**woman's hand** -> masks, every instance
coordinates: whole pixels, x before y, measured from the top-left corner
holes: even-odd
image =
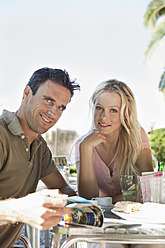
[[[82,145],[89,148],[88,149],[92,148],[90,149],[92,149],[102,143],[105,145],[106,145],[106,137],[97,130],[94,130],[92,131],[85,136],[82,140],[80,144],[82,147]]]

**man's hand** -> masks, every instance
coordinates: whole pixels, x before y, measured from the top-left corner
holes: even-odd
[[[34,227],[40,230],[43,230],[48,229],[53,226],[56,226],[61,220],[63,215],[69,213],[69,209],[65,207],[67,200],[68,196],[60,193],[61,192],[57,189],[53,190],[44,189],[44,190],[39,191],[18,199],[14,199],[4,200],[6,201],[0,201],[0,205],[2,202],[6,205],[4,205],[5,209],[3,214],[0,218],[1,221],[3,217],[5,214],[5,219],[3,220],[7,220],[11,222],[21,222],[29,224]],[[1,207],[0,210],[1,212]]]

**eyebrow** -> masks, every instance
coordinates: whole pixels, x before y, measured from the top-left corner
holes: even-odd
[[[116,105],[112,105],[114,106],[107,106],[112,108],[115,107],[119,109],[121,108]],[[98,101],[98,103],[96,103],[96,107],[98,105],[102,106],[102,103],[101,105]]]
[[[43,95],[43,97],[48,99],[49,100],[54,101],[52,102],[56,102],[53,98]]]

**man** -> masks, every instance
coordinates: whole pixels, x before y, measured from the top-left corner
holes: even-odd
[[[65,207],[67,195],[76,195],[75,191],[71,189],[57,169],[55,165],[50,151],[45,141],[41,135],[50,129],[58,120],[73,96],[75,90],[80,89],[80,87],[75,81],[71,81],[67,72],[59,69],[43,68],[34,72],[24,90],[22,102],[18,110],[14,113],[4,110],[0,118],[0,196],[2,201],[0,201],[0,220],[8,220],[8,224],[1,223],[0,230],[0,248],[11,247],[18,238],[21,232],[23,224],[18,222],[24,222],[40,229],[47,229],[54,224],[55,225],[59,222],[63,214],[68,213],[68,211]],[[34,193],[40,178],[48,189],[57,189],[55,190],[48,190]],[[61,193],[67,194],[62,195]],[[29,195],[26,194],[33,193]]]

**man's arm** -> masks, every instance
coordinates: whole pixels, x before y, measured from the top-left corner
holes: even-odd
[[[45,177],[41,179],[44,184],[46,185],[48,189],[58,189],[62,192],[60,193],[66,194],[70,196],[75,196],[76,194],[76,193],[67,183],[58,170],[57,171],[52,173]]]
[[[11,222],[14,223],[19,222],[26,223],[40,230],[44,230],[48,229],[53,226],[55,226],[61,221],[63,214],[69,214],[69,209],[64,207],[67,202],[68,196],[60,194],[59,190],[51,190],[45,189],[38,192],[32,193],[24,197],[18,199],[12,198],[14,199],[0,200],[0,225]]]

